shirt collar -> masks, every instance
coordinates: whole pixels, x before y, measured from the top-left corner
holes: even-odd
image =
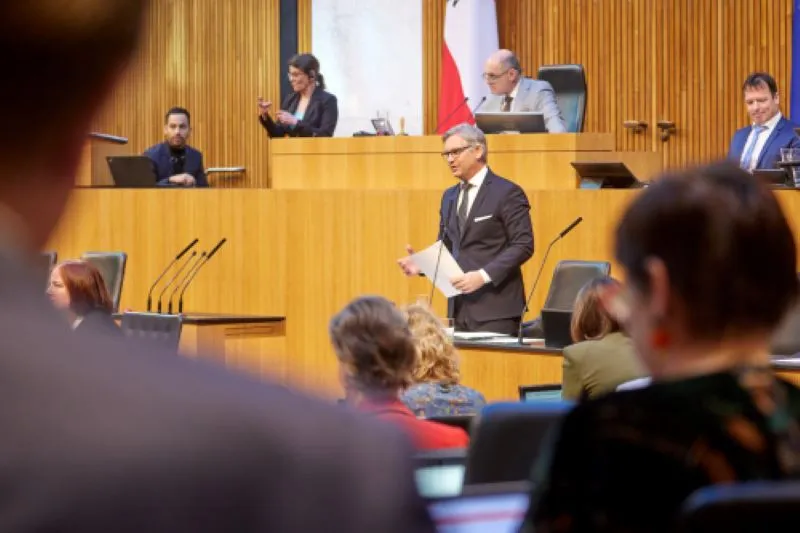
[[[522,82],[522,78],[520,78],[520,79],[513,89],[508,95],[510,97],[515,99],[518,93],[520,86]]]
[[[480,188],[488,172],[488,166],[484,165],[473,177],[468,180],[468,183],[473,186],[476,191]]]
[[[71,330],[76,330],[79,326],[83,320],[84,317],[81,316],[81,317],[76,318],[71,327],[73,329]]]
[[[779,111],[776,115],[762,125],[766,127],[766,131],[770,132],[773,131],[777,124],[782,118],[782,113]],[[753,129],[757,124],[752,124]]]

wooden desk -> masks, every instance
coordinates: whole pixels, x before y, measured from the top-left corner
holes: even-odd
[[[453,184],[454,180],[441,156],[442,142],[439,136],[397,137],[311,138],[284,138],[271,140],[271,189],[443,189]],[[570,163],[574,161],[623,161],[640,179],[650,179],[661,171],[661,158],[656,152],[615,152],[613,134],[586,133],[578,134],[488,135],[489,164],[495,172],[514,181],[525,189],[560,190],[577,189],[578,179]]]

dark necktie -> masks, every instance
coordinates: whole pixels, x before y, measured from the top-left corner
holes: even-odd
[[[468,195],[469,190],[473,185],[469,183],[461,183],[461,201],[458,207],[457,213],[460,231],[463,232],[464,228],[466,224],[467,217],[469,204]]]
[[[504,112],[510,112],[511,106],[513,99],[510,95],[506,95],[508,96],[505,96],[501,107],[501,111]]]

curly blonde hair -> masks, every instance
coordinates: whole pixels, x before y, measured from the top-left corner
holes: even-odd
[[[457,384],[460,379],[460,374],[457,351],[443,329],[443,325],[427,306],[416,304],[408,306],[405,310],[409,328],[411,332],[417,352],[417,362],[413,372],[414,382],[419,383],[436,381],[451,384]]]

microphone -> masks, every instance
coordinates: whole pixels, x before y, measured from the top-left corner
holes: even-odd
[[[553,245],[560,240],[575,228],[584,218],[579,217],[562,231],[549,243],[532,287],[528,296],[521,314],[518,335],[518,342],[521,346],[523,343],[523,320],[526,313],[529,309],[529,305],[541,275],[548,256]]]
[[[179,260],[192,248],[200,241],[196,238],[192,241],[180,252],[175,257],[161,273],[157,278],[150,288],[148,293],[147,302],[147,311],[150,312],[152,305],[152,293],[155,287],[158,283],[163,277],[170,268]]]
[[[456,106],[453,109],[446,117],[438,122],[434,131],[438,133],[441,126],[447,122],[455,113],[469,101],[469,97],[465,97],[463,101],[462,101]]]
[[[192,273],[208,254],[204,250],[195,262],[193,266],[189,268],[186,274],[175,286],[170,295],[168,302],[168,314],[172,314],[172,305],[174,297],[176,293],[186,281]]]
[[[472,110],[472,112],[473,116],[474,116],[476,112],[480,109],[483,104],[487,99],[487,96],[484,95],[479,102]]]
[[[178,309],[178,313],[183,313],[183,296],[189,286],[203,266],[209,262],[209,261],[226,241],[226,238],[222,238],[212,250],[208,254],[203,261],[199,262],[198,266],[194,270],[188,277],[188,279],[184,285],[179,298]]]
[[[435,266],[431,289],[428,301],[429,306],[432,308],[432,300],[436,286],[435,283],[437,277],[443,248],[445,243],[441,242],[437,255],[437,258]],[[446,232],[446,227],[449,222],[452,206],[455,200],[451,200],[447,206],[447,211],[445,216],[440,223],[439,235],[437,240],[442,242]]]
[[[182,264],[175,274],[163,288],[158,298],[157,309],[157,313],[162,313],[162,300],[163,296],[166,291],[176,280],[182,271],[191,263],[191,259],[197,255],[197,251],[193,251],[188,260]]]

